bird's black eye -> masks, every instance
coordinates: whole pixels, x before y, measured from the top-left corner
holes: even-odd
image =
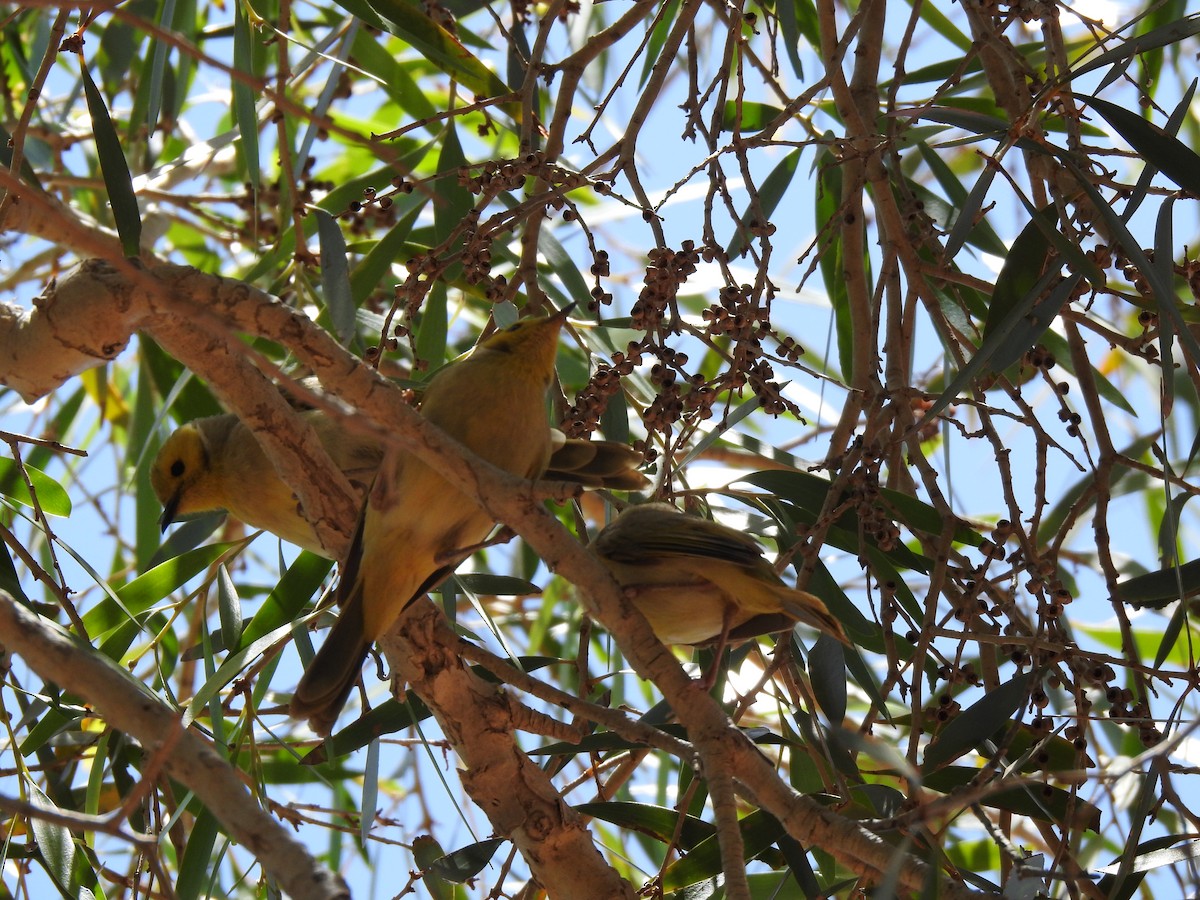
[[[182,476],[186,469],[185,463],[181,459],[177,459],[171,464],[170,471],[172,477],[178,478]]]

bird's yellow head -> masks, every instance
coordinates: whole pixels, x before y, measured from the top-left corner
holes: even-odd
[[[181,516],[214,510],[223,506],[206,441],[201,429],[193,422],[182,426],[169,436],[153,462],[150,472],[151,484],[163,508],[159,524],[163,530]]]
[[[552,372],[558,345],[558,337],[561,329],[574,305],[570,304],[562,310],[550,316],[529,317],[521,319],[511,325],[492,334],[478,346],[480,351],[518,355],[527,361],[531,371]]]

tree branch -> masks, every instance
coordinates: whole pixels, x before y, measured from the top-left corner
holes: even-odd
[[[180,732],[179,714],[97,651],[81,646],[51,624],[22,607],[7,592],[0,592],[0,640],[9,651],[19,654],[39,676],[88,701],[108,724],[137,738],[148,751],[169,741],[174,747],[164,760],[166,770],[190,789],[221,822],[229,836],[245,846],[289,895],[299,900],[348,900],[350,893],[339,877],[315,861],[306,848],[260,806],[243,784],[239,773],[214,747],[192,730]]]

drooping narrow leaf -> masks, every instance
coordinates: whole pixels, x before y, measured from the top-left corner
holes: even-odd
[[[320,253],[322,295],[333,332],[341,344],[347,345],[353,336],[355,327],[355,306],[353,301],[346,247],[343,233],[336,220],[324,210],[317,208],[316,213]]]
[[[983,330],[984,338],[996,334],[1002,324],[1014,317],[1025,316],[1039,298],[1037,288],[1055,255],[1053,245],[1046,239],[1045,230],[1056,228],[1053,217],[1054,209],[1052,205],[1036,212],[1013,242],[1006,255],[1004,264],[996,279],[988,307],[988,314]]]
[[[815,222],[818,245],[819,264],[824,284],[834,316],[841,373],[846,384],[853,383],[853,323],[850,317],[849,302],[843,270],[844,266],[842,232],[839,224],[842,189],[841,169],[837,161],[830,152],[820,154],[816,164],[818,169],[818,186],[815,199]]]
[[[261,187],[261,172],[259,164],[258,124],[254,91],[244,79],[234,76],[232,80],[233,100],[233,112],[241,139],[241,148],[248,179],[256,193]],[[239,2],[235,7],[233,59],[236,70],[246,76],[254,76],[252,34],[243,5]]]
[[[425,301],[416,337],[416,353],[418,358],[429,362],[431,366],[436,368],[445,358],[447,343],[449,314],[447,300],[447,292],[445,284],[439,281],[432,287]]]
[[[364,770],[362,800],[360,806],[361,811],[360,824],[360,841],[362,846],[367,846],[378,803],[378,790],[380,773],[379,768],[380,763],[379,756],[379,739],[375,738],[368,744]]]
[[[434,872],[445,880],[458,884],[464,883],[478,875],[494,856],[496,851],[506,842],[501,838],[488,838],[443,855],[424,867],[427,871]]]
[[[84,90],[91,119],[98,158],[123,251],[127,257],[135,258],[140,255],[140,246],[142,221],[127,161],[103,97],[93,80],[86,65],[80,65]]]
[[[237,541],[203,546],[161,564],[117,589],[116,594],[120,604],[109,597],[96,605],[83,616],[84,625],[93,639],[128,620],[130,616],[136,617],[180,587],[235,546]]]
[[[32,815],[29,820],[35,843],[55,883],[67,896],[71,895],[72,879],[75,851],[74,841],[70,831],[63,825],[50,822],[36,815]],[[58,812],[58,807],[31,781],[27,786],[32,804],[49,812]]]
[[[167,59],[170,48],[169,42],[159,40],[153,42],[154,49],[150,69],[149,88],[147,96],[147,106],[144,124],[148,133],[154,133],[159,117]],[[159,9],[158,25],[166,33],[171,31],[175,14],[176,0],[165,0]]]
[[[400,218],[362,259],[350,275],[351,299],[352,305],[357,309],[381,283],[399,256],[400,249],[405,245],[420,213],[424,200],[416,194],[408,194],[398,199],[395,204]]]
[[[217,580],[219,617],[221,625],[221,635],[224,649],[237,647],[241,634],[243,617],[241,602],[238,593],[226,566],[222,563],[218,568]]]
[[[179,873],[175,886],[175,894],[182,900],[199,900],[207,895],[206,888],[217,869],[214,863],[214,849],[220,833],[220,825],[215,815],[209,809],[201,809],[190,830],[183,856],[179,864]]]
[[[966,190],[949,167],[936,152],[924,142],[920,142],[917,147],[923,159],[958,210],[945,244],[945,259],[953,259],[969,235],[977,232],[977,245],[986,252],[1002,257],[1005,253],[1005,247],[986,219],[975,220],[997,170],[989,165],[983,167],[978,178],[970,191]]]

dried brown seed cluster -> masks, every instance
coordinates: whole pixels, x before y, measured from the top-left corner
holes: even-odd
[[[630,374],[641,361],[641,350],[638,344],[630,343],[627,355],[619,352],[613,354],[612,364],[600,363],[586,385],[580,390],[573,405],[568,411],[559,427],[570,437],[585,437],[596,430],[611,397],[621,392],[621,378]]]
[[[643,287],[631,310],[632,326],[636,329],[649,333],[661,334],[664,330],[663,323],[667,309],[677,296],[679,289],[696,270],[701,257],[692,241],[686,241],[678,251],[668,248],[655,248],[648,253],[650,265],[646,268]]]
[[[879,547],[886,552],[895,548],[901,537],[899,528],[888,514],[880,497],[880,485],[879,480],[881,456],[877,448],[865,448],[861,457],[863,463],[847,478],[847,495],[844,502],[852,505],[859,519],[861,531],[874,540]]]

